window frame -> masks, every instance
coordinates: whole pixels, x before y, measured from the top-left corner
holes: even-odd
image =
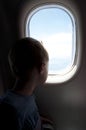
[[[20,25],[21,29],[20,28],[21,33],[21,37],[27,37],[26,32],[26,27],[28,16],[31,17],[32,13],[34,14],[35,12],[36,11],[40,9],[40,7],[45,6],[55,5],[58,6],[58,5],[63,7],[69,11],[73,16],[75,20],[76,30],[76,51],[74,63],[72,67],[71,68],[71,69],[67,74],[59,76],[53,77],[53,78],[48,76],[48,78],[46,82],[48,84],[54,83],[55,84],[63,83],[69,81],[75,76],[76,76],[77,73],[80,67],[82,52],[82,45],[80,44],[82,39],[81,34],[81,28],[82,30],[81,25],[80,17],[79,13],[80,13],[77,7],[77,6],[72,3],[70,7],[70,3],[69,1],[65,2],[66,1],[62,0],[61,4],[58,0],[55,2],[53,2],[53,0],[50,1],[48,0],[50,2],[46,2],[46,0],[44,2],[40,1],[38,4],[36,3],[33,4],[33,3],[29,5],[29,3],[27,4],[25,4],[25,8],[23,8],[23,14],[21,18],[20,16],[21,23]]]

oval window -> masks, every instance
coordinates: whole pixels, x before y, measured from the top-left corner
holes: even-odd
[[[49,54],[49,66],[48,79],[50,76],[50,81],[54,82],[56,80],[54,80],[55,78],[58,83],[62,77],[71,71],[74,65],[76,49],[76,39],[75,22],[73,17],[71,13],[63,7],[61,6],[51,5],[53,6],[50,5],[46,6],[42,6],[36,9],[29,15],[28,15],[26,27],[26,36],[29,36],[35,38],[40,41],[42,41],[42,42],[44,46],[47,50]]]

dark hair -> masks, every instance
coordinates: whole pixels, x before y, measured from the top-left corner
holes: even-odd
[[[17,41],[11,49],[8,56],[9,60],[9,63],[12,70],[16,77],[17,76],[21,78],[26,76],[27,74],[27,70],[31,72],[35,66],[38,70],[39,70],[41,66],[41,65],[44,61],[48,61],[49,59],[47,51],[45,49],[40,42],[35,39],[28,37],[30,38],[23,38]]]

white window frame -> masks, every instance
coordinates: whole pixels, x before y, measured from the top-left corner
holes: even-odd
[[[53,5],[57,6],[61,7],[60,6],[64,8],[69,14],[70,12],[71,17],[74,19],[76,27],[76,33],[75,31],[76,35],[75,39],[76,41],[76,49],[74,63],[71,68],[69,72],[68,72],[64,75],[59,75],[49,76],[49,74],[46,82],[47,83],[62,83],[68,81],[69,79],[73,79],[71,78],[78,73],[75,72],[78,72],[80,66],[81,58],[82,47],[80,43],[81,43],[81,32],[80,34],[81,30],[80,26],[81,24],[79,14],[79,13],[76,6],[71,5],[71,7],[69,3],[68,4],[64,2],[66,1],[63,0],[62,3],[57,2],[53,3],[49,2],[51,3],[41,3],[36,5],[36,3],[26,7],[29,7],[29,9],[27,9],[28,11],[23,10],[23,12],[25,11],[24,15],[22,15],[21,19],[24,26],[23,25],[21,29],[22,29],[24,30],[20,30],[23,32],[21,36],[25,36],[28,37],[27,32],[26,25],[27,27],[28,20],[30,20],[30,19],[35,12],[39,10],[39,9],[43,7],[44,8],[46,6],[53,6]],[[67,6],[65,5],[67,4]]]

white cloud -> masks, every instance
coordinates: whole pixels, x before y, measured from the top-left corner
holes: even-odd
[[[48,50],[50,57],[54,58],[52,57],[56,58],[54,57],[60,57],[58,58],[63,57],[61,58],[66,57],[70,57],[72,52],[72,35],[69,33],[56,33],[58,34],[49,35],[40,37],[40,40],[43,41],[45,48]]]

